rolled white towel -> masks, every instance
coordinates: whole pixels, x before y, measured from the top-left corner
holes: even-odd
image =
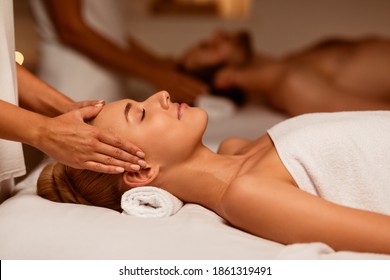
[[[129,190],[125,192],[122,196],[121,203],[121,207],[123,210],[122,214],[125,214],[133,216],[149,218],[156,218],[167,217],[173,215],[183,206],[183,202],[173,195],[166,191],[162,189],[156,187],[148,186],[143,187],[137,187]]]

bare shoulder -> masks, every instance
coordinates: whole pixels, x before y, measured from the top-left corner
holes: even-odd
[[[257,236],[276,241],[286,243],[282,236],[278,236],[278,230],[280,224],[285,225],[287,221],[286,217],[288,217],[289,209],[286,209],[290,202],[288,199],[290,191],[298,191],[290,185],[285,182],[278,180],[257,179],[252,176],[243,176],[233,182],[226,191],[221,201],[221,212],[224,218],[232,225]],[[288,231],[283,231],[283,233],[288,233]]]
[[[286,197],[291,190],[300,192],[302,192],[290,183],[282,179],[263,176],[259,177],[255,176],[249,174],[249,175],[242,176],[234,180],[228,188],[225,193],[222,200],[222,207],[228,218],[232,220],[241,219],[240,216],[243,212],[252,213],[270,213],[269,210],[274,208],[274,203],[284,197]]]
[[[234,138],[228,138],[223,141],[222,142],[219,147],[218,152],[218,154],[236,154],[243,148],[249,144],[253,142],[253,141],[247,139],[236,137],[232,137]]]

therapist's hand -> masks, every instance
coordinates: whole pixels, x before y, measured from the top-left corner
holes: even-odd
[[[95,101],[96,105],[92,106],[82,107],[90,103],[82,103],[76,104],[82,108],[68,112],[57,117],[47,119],[47,123],[41,126],[38,147],[40,149],[58,161],[74,168],[83,169],[87,169],[98,172],[116,174],[125,171],[134,171],[146,166],[146,162],[143,160],[144,154],[138,147],[127,141],[106,131],[101,130],[96,127],[86,124],[84,120],[91,119],[98,115],[104,104]]]

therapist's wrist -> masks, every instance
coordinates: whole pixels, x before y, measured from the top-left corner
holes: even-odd
[[[33,113],[35,114],[31,117],[31,121],[26,130],[24,134],[24,139],[22,139],[22,142],[29,145],[41,150],[44,148],[45,144],[45,140],[47,137],[48,132],[49,128],[49,120],[50,118],[39,114]]]

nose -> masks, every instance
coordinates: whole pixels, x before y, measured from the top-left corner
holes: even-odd
[[[159,103],[160,103],[162,108],[165,109],[169,109],[170,100],[170,96],[168,92],[166,91],[161,91],[157,93]]]

